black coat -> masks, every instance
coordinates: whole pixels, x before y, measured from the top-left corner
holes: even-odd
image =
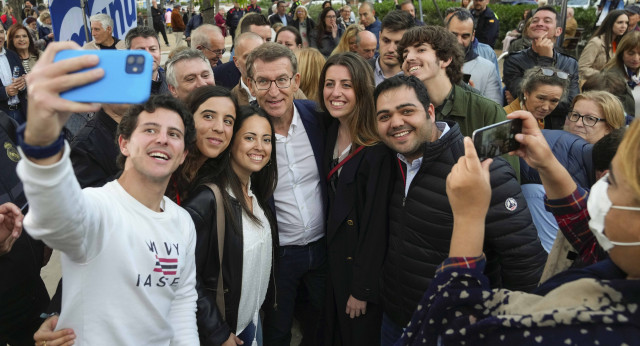
[[[5,48],[1,48],[6,52],[6,56],[10,66],[11,71],[13,71],[14,67],[18,66],[20,70],[19,74],[22,76],[26,73],[22,65],[20,57],[14,52]],[[0,79],[0,110],[7,112],[9,111],[8,101],[10,97],[8,96],[4,85]],[[17,95],[20,101],[20,111],[22,112],[24,119],[26,119],[27,101],[27,88],[23,89],[25,90],[19,91],[18,95]]]
[[[380,144],[364,148],[348,160],[342,167],[334,188],[328,183],[329,200],[327,222],[327,237],[329,272],[327,303],[327,323],[329,327],[326,340],[333,345],[371,345],[380,343],[380,334],[371,330],[380,330],[382,314],[379,297],[380,275],[387,245],[388,229],[388,204],[390,193],[392,169],[389,150],[385,145]],[[325,182],[330,170],[339,124],[336,120],[328,130],[327,141],[325,152],[325,172],[321,177]],[[350,295],[359,300],[367,301],[366,315],[353,319],[345,314],[346,303]]]
[[[448,122],[450,130],[438,140],[423,145],[424,151],[423,160],[418,172],[412,181],[407,196],[404,196],[405,187],[406,165],[400,164],[398,159],[394,159],[396,173],[389,209],[390,228],[389,245],[383,269],[383,282],[382,295],[384,311],[397,325],[404,326],[408,323],[419,302],[434,276],[436,268],[448,256],[453,226],[453,216],[446,192],[446,178],[459,157],[464,155],[463,137],[456,122]],[[526,291],[531,291],[537,286],[546,260],[546,253],[541,245],[526,202],[512,168],[501,158],[496,158],[490,167],[492,193],[490,207],[485,220],[486,228],[484,249],[487,259],[485,274],[489,279],[492,287]]]
[[[240,82],[241,74],[239,70],[236,66],[233,60],[230,61],[217,66],[213,69],[214,77],[217,86],[222,86],[230,90],[234,88]]]
[[[234,219],[239,227],[234,228],[231,215],[225,211],[225,228],[222,270],[226,320],[223,320],[216,302],[217,287],[220,268],[217,231],[217,206],[215,196],[211,189],[205,186],[200,186],[191,193],[189,198],[182,206],[191,216],[194,222],[197,234],[196,249],[195,253],[197,282],[196,289],[198,293],[197,310],[197,322],[201,345],[220,345],[229,338],[230,333],[235,332],[237,327],[238,311],[242,287],[243,249],[242,220],[242,209],[239,202],[233,198],[229,199]],[[273,255],[277,254],[277,247],[278,237],[275,227],[272,228]],[[273,274],[269,281],[273,282]],[[266,214],[271,211],[265,209]]]
[[[71,152],[70,156],[74,170],[79,183],[82,188],[89,187],[100,187],[115,179],[120,171],[116,164],[116,158],[121,151],[115,141],[116,137],[117,123],[107,114],[101,109],[78,133],[74,138],[71,144]]]
[[[40,275],[40,271],[44,257],[44,243],[33,239],[27,232],[23,230],[20,237],[16,240],[10,252],[0,257],[0,288],[0,343],[7,341],[12,344],[20,345],[26,342],[33,343],[33,334],[41,323],[39,316],[46,308],[49,301],[49,296]],[[22,184],[16,173],[16,167],[20,157],[15,139],[15,131],[17,124],[6,114],[0,111],[0,142],[4,145],[0,157],[0,205],[10,201],[21,208],[27,203]],[[8,339],[10,334],[16,339]]]

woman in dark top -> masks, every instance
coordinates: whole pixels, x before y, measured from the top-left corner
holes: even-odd
[[[320,79],[319,99],[321,108],[331,116],[332,122],[328,129],[324,176],[328,187],[327,239],[329,267],[327,305],[327,345],[379,345],[382,314],[379,298],[379,282],[386,245],[387,231],[389,183],[391,179],[391,161],[388,149],[378,142],[378,138],[375,118],[374,85],[373,71],[369,64],[356,54],[348,52],[331,56],[323,68]]]
[[[331,53],[338,44],[342,35],[343,31],[337,24],[337,15],[334,9],[330,7],[326,7],[321,13],[319,22],[316,28],[312,33],[310,41],[310,46],[316,48],[326,57],[330,56]]]

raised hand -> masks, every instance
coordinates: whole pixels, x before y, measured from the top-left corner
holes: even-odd
[[[101,68],[78,73],[72,73],[83,69],[92,67],[98,64],[99,60],[97,56],[90,55],[53,62],[56,52],[67,49],[81,49],[76,43],[69,41],[67,42],[54,42],[50,44],[33,69],[27,76],[28,98],[28,104],[27,123],[23,140],[29,145],[44,146],[51,144],[58,138],[66,121],[71,113],[94,112],[99,110],[100,105],[75,102],[63,99],[59,96],[61,92],[96,81],[103,77],[104,72]]]
[[[13,245],[20,236],[22,231],[22,222],[24,217],[20,209],[13,203],[8,202],[0,205],[0,256],[1,256],[11,251]]]

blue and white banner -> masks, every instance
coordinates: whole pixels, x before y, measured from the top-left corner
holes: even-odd
[[[53,30],[56,41],[65,41],[72,40],[81,45],[93,39],[92,36],[86,37],[84,28],[83,13],[81,6],[81,0],[51,0],[49,5],[52,19]],[[113,35],[118,38],[123,39],[128,31],[137,25],[136,0],[89,0],[86,9],[86,18],[89,34],[91,35],[89,17],[95,14],[106,13],[114,20]]]

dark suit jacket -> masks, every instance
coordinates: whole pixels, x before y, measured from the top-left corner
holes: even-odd
[[[271,26],[272,26],[276,23],[282,23],[282,21],[278,14],[276,13],[273,14],[273,15],[269,17],[269,21]],[[292,25],[293,21],[293,18],[287,14],[285,16],[287,20],[287,25]]]
[[[213,70],[214,76],[215,81],[217,86],[222,86],[230,90],[234,88],[239,82],[241,77],[241,73],[240,72],[233,61],[234,60],[230,60],[230,61],[221,65],[216,66]]]
[[[14,52],[5,48],[2,49],[6,51],[7,58],[12,72],[15,66],[18,66],[20,70],[20,77],[26,73],[22,65],[21,60],[18,55]],[[0,79],[0,110],[7,112],[9,111],[8,104],[9,96],[7,95],[5,87]],[[26,119],[27,100],[26,99],[27,93],[26,88],[24,90],[19,92],[18,95],[20,102],[21,110],[25,119]]]
[[[335,121],[329,126],[325,150],[323,182],[327,183],[329,199],[327,214],[327,242],[331,281],[336,302],[344,307],[350,294],[357,299],[375,303],[379,303],[379,282],[387,243],[388,229],[388,205],[390,197],[391,177],[393,171],[391,153],[384,144],[366,147],[348,160],[342,167],[334,192],[327,180],[337,136],[339,122]]]

